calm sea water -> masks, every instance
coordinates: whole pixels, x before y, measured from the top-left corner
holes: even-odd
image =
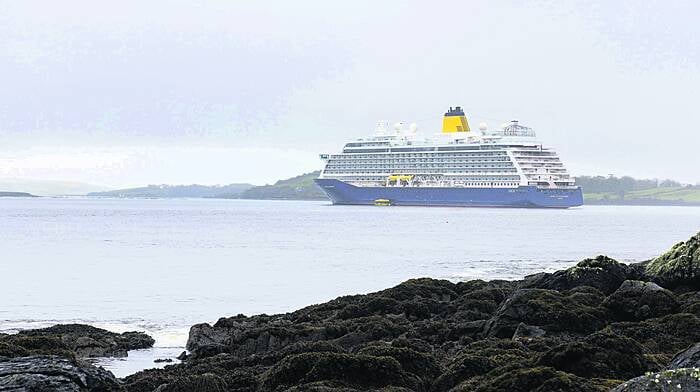
[[[130,354],[130,360],[102,362],[120,376],[142,367],[152,367],[153,356],[170,356],[182,350],[190,325],[240,313],[248,314],[285,312],[342,295],[369,292],[389,287],[407,279],[426,276],[453,280],[474,279],[515,279],[531,273],[563,269],[586,257],[605,254],[625,262],[647,260],[700,230],[700,207],[632,207],[588,206],[566,210],[331,206],[328,202],[212,200],[137,200],[40,198],[36,199],[0,199],[0,332],[64,322],[84,322],[117,331],[144,329],[157,339],[156,350]]]

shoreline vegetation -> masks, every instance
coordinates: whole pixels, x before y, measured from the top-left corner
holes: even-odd
[[[177,358],[184,361],[161,369],[148,369],[118,380],[106,370],[91,365],[85,358],[108,355],[123,356],[126,350],[153,346],[153,340],[138,331],[116,334],[88,326],[62,325],[10,335],[0,334],[0,386],[10,390],[169,392],[182,391],[318,391],[452,392],[465,391],[631,391],[700,390],[700,232],[654,259],[627,265],[604,256],[583,260],[573,267],[552,273],[539,273],[514,281],[501,280],[453,282],[428,278],[411,279],[392,288],[364,295],[350,295],[285,314],[223,317],[214,324],[198,324],[191,327],[186,352]]]
[[[182,185],[178,186],[164,185],[151,185],[147,187],[88,193],[92,197],[157,198],[191,197],[272,200],[328,200],[312,180],[319,176],[319,170],[287,179],[277,181],[274,185],[254,186],[250,184],[233,184],[225,186]],[[700,186],[686,186],[671,180],[639,180],[628,177],[579,176],[575,179],[584,191],[584,203],[590,205],[660,205],[683,206],[700,206]]]

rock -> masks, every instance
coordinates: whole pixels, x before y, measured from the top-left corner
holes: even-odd
[[[485,327],[485,335],[489,337],[512,338],[516,329],[520,323],[539,326],[547,332],[589,333],[603,328],[606,323],[606,311],[599,306],[592,306],[601,304],[604,298],[600,296],[591,304],[591,299],[586,295],[582,301],[578,293],[561,292],[553,290],[533,289],[519,289],[505,301],[496,312],[495,316]]]
[[[17,358],[4,359],[0,358],[0,391],[50,391],[61,392],[94,391],[106,392],[120,390],[121,386],[113,375],[105,370],[77,360],[54,356],[30,356]]]
[[[46,328],[20,331],[15,337],[4,338],[20,342],[24,339],[45,339],[44,347],[38,346],[34,350],[46,350],[47,346],[50,350],[60,349],[55,342],[61,341],[61,349],[67,349],[79,357],[121,357],[126,356],[128,350],[147,348],[152,347],[155,341],[146,334],[139,332],[127,332],[120,334],[87,325],[75,324],[61,324]]]
[[[173,359],[169,358],[158,358],[154,360],[154,363],[169,363],[173,362]]]
[[[201,375],[187,376],[181,377],[167,384],[159,386],[154,392],[190,392],[194,391],[201,392],[227,392],[230,390],[225,380],[217,375],[209,373],[206,373]]]
[[[616,387],[612,392],[631,392],[684,391],[700,391],[700,369],[696,368],[682,368],[643,375],[623,383]]]
[[[613,293],[605,300],[604,305],[612,311],[612,316],[618,320],[641,320],[658,317],[677,312],[679,308],[679,304],[673,293],[665,289],[654,283],[630,280],[627,280]]]
[[[670,355],[685,349],[690,345],[700,341],[700,319],[694,315],[681,313],[666,316],[659,318],[650,319],[639,322],[627,322],[611,323],[607,328],[612,332],[618,335],[627,337],[636,341],[644,347],[645,352],[654,353],[664,353]]]
[[[676,354],[671,361],[670,366],[669,364],[668,369],[693,368],[700,368],[700,343],[696,343],[687,349],[683,351]]]
[[[688,240],[675,245],[666,253],[652,260],[646,267],[646,272],[654,281],[667,288],[672,289],[682,286],[687,286],[695,290],[700,290],[700,232]]]
[[[569,392],[598,392],[609,391],[609,387],[601,382],[593,381],[547,367],[514,368],[504,371],[495,370],[486,377],[478,377],[463,383],[451,390],[455,392],[499,392],[504,391],[515,392],[546,391]]]
[[[543,354],[537,362],[537,366],[546,366],[587,378],[628,379],[652,369],[644,355],[643,348],[634,340],[609,333],[602,333],[598,332],[588,336],[582,340],[556,346]]]
[[[584,286],[594,287],[607,295],[613,292],[626,280],[631,271],[629,267],[603,255],[590,259],[586,259],[580,262],[575,266],[565,270],[552,273],[553,274],[543,273],[527,276],[521,284],[521,288],[536,288],[563,291],[570,290],[577,287]]]
[[[61,356],[69,358],[74,358],[75,354],[60,338],[51,336],[27,336],[16,334],[14,335],[7,335],[0,337],[0,356],[3,356],[12,358],[33,355],[52,355]]]
[[[523,338],[540,337],[546,334],[545,330],[537,326],[533,326],[527,325],[521,322],[517,327],[512,338],[514,340]]]
[[[331,353],[306,353],[286,357],[266,373],[263,382],[263,390],[270,391],[295,385],[301,382],[327,381],[337,381],[342,382],[349,386],[355,386],[363,388],[374,388],[390,386],[405,387],[415,390],[419,384],[418,380],[405,372],[398,361],[390,357],[380,357]]]
[[[187,351],[184,351],[176,357],[177,360],[183,361],[187,360],[189,356],[188,357]]]

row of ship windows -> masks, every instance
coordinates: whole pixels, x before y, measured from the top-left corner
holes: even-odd
[[[345,163],[359,164],[374,163],[407,163],[430,162],[466,163],[496,162],[510,162],[509,158],[492,158],[470,159],[455,159],[457,158],[447,159],[431,158],[395,159],[388,158],[384,159],[364,159],[360,160],[344,159],[333,159],[329,160],[329,164],[338,162]]]
[[[424,157],[484,157],[503,156],[507,156],[507,152],[474,152],[472,153],[396,153],[388,155],[372,154],[365,154],[355,153],[350,155],[342,154],[335,154],[330,157],[334,159],[341,158],[353,159],[358,158],[369,157],[373,158],[390,157],[404,158],[409,157],[417,158]]]
[[[444,180],[450,180],[466,182],[476,182],[491,181],[501,183],[505,183],[510,181],[519,181],[519,177],[515,176],[505,177],[495,177],[476,176],[472,177],[456,177],[444,178]],[[386,181],[387,177],[375,176],[347,176],[340,179],[347,181],[347,180],[364,181]],[[515,185],[519,184],[516,182]]]
[[[533,152],[517,151],[513,151],[513,155],[517,157],[540,157],[544,158],[549,157],[555,157],[558,155],[554,152],[542,151]]]
[[[511,168],[515,170],[512,164],[502,164],[480,165],[470,165],[466,166],[447,163],[442,163],[414,164],[400,164],[402,165],[394,164],[355,164],[349,165],[343,164],[329,163],[326,168],[333,169],[342,168],[349,169],[358,168],[356,169],[377,168],[394,168],[398,169],[405,168],[422,168],[426,167],[431,168],[446,168],[448,167],[465,169],[478,168]]]
[[[330,174],[342,174],[349,173],[372,174],[388,173],[390,174],[396,170],[367,170],[359,171],[355,169],[326,169],[323,173]],[[517,173],[517,170],[513,169],[508,169],[502,170],[498,169],[486,170],[470,170],[450,169],[448,170],[442,170],[452,173],[468,174],[471,173],[481,173],[486,172],[494,174],[511,173]],[[402,168],[402,171],[405,171],[404,168]]]

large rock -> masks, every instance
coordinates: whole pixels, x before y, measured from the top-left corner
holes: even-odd
[[[668,369],[693,368],[700,368],[700,343],[696,343],[687,349],[683,351],[676,354],[673,358],[670,365],[669,364]]]
[[[614,291],[626,280],[633,274],[631,268],[612,259],[606,256],[601,255],[591,259],[586,259],[580,262],[575,266],[564,270],[551,273],[542,273],[528,276],[522,281],[521,288],[536,288],[563,291],[582,286],[588,286],[593,287],[608,295]]]
[[[201,375],[187,376],[181,377],[167,384],[164,384],[158,387],[154,392],[190,392],[194,391],[199,392],[227,392],[230,390],[225,380],[219,376],[210,373],[206,373]]]
[[[612,392],[665,392],[700,391],[700,369],[694,368],[685,368],[681,369],[670,370],[643,375],[628,381],[616,387]]]
[[[695,290],[700,289],[700,232],[688,240],[675,245],[666,253],[652,260],[646,267],[646,273],[662,286],[671,289],[682,286],[686,286]]]
[[[625,322],[611,323],[607,328],[613,333],[633,339],[642,345],[647,353],[662,353],[671,355],[685,349],[690,345],[700,341],[700,319],[692,314],[687,314],[679,313],[658,318],[650,319],[639,322]]]
[[[634,340],[608,333],[598,333],[591,335],[580,341],[572,342],[555,347],[543,354],[537,363],[541,366],[547,366],[583,377],[590,378],[621,379],[629,379],[650,370],[650,365],[645,358],[642,347]]]
[[[485,327],[484,334],[489,337],[512,338],[519,324],[535,325],[547,332],[555,332],[588,333],[601,329],[606,325],[606,311],[599,306],[605,298],[600,294],[573,292],[561,292],[553,290],[533,289],[522,289],[517,291],[502,304],[493,318]]]
[[[521,368],[509,369],[503,371],[496,369],[486,377],[480,377],[464,382],[450,391],[457,392],[499,392],[503,391],[514,392],[530,392],[534,391],[541,392],[555,391],[560,392],[606,392],[611,389],[597,380],[590,380],[548,367],[525,367]]]
[[[103,392],[116,391],[120,390],[121,386],[112,374],[104,369],[95,367],[87,363],[62,357],[52,356],[29,356],[17,358],[0,358],[0,391],[20,392],[25,391],[83,392],[88,391]]]
[[[679,308],[679,304],[674,294],[654,283],[631,280],[627,280],[613,293],[605,300],[604,305],[612,311],[612,316],[618,320],[641,320],[658,317],[677,312]]]
[[[389,386],[406,387],[416,391],[420,384],[418,380],[403,370],[402,366],[396,359],[389,357],[378,357],[363,355],[356,355],[329,353],[306,353],[286,357],[266,373],[263,384],[263,390],[271,391],[296,385],[301,382],[330,381],[338,381],[346,384],[363,388],[377,388]]]
[[[17,335],[11,335],[4,339],[20,343],[24,340],[38,340],[45,339],[45,345],[56,343],[49,343],[57,340],[62,343],[61,349],[68,349],[79,357],[122,357],[127,356],[127,351],[152,347],[155,341],[149,336],[140,332],[127,332],[120,334],[87,325],[77,324],[61,324],[46,328],[20,331]],[[35,349],[41,349],[38,345]]]

